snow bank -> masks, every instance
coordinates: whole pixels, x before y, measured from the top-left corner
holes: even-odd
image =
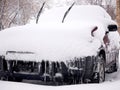
[[[35,85],[30,84],[20,83],[10,82],[0,81],[0,89],[3,90],[27,90],[25,89],[32,90],[62,90],[60,89],[65,90],[120,90],[120,81],[110,82],[108,82],[100,84],[86,84],[76,85],[62,86],[49,86]]]

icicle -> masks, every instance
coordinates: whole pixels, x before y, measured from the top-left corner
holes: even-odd
[[[60,72],[60,67],[58,62],[56,62],[56,66],[57,72],[56,73]]]
[[[43,75],[44,75],[44,82],[46,82],[46,60],[45,63],[45,71]]]
[[[17,67],[18,62],[16,59],[16,65]]]
[[[52,73],[52,61],[49,61],[49,71],[48,71],[50,76],[50,80],[53,80]]]
[[[49,61],[49,73],[51,76],[52,67],[52,63],[53,62]]]
[[[12,61],[12,67],[14,67],[15,63],[14,65],[14,61]]]
[[[33,68],[35,65],[33,61],[32,64]]]
[[[73,63],[71,59],[70,61],[70,67],[74,66],[73,65]]]
[[[77,58],[77,66],[78,70],[80,65],[79,64],[79,60],[81,59]]]
[[[8,72],[10,69],[10,65],[8,60],[7,62],[7,66]]]
[[[41,64],[41,62],[38,62],[38,73],[40,73],[40,72],[41,68],[40,70]]]
[[[46,61],[46,65],[47,71],[46,71],[49,75],[50,73],[49,74],[50,65],[49,61]]]

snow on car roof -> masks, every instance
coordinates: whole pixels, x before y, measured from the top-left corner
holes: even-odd
[[[74,5],[68,14],[65,21],[67,22],[77,20],[81,21],[80,20],[82,19],[87,20],[85,19],[89,19],[104,18],[111,19],[110,15],[101,7],[96,5]],[[63,17],[65,13],[68,9],[69,7],[67,6],[63,6],[65,7],[61,7],[53,8],[44,12],[41,16],[39,22],[44,22],[48,21],[53,22],[53,21],[62,22]]]

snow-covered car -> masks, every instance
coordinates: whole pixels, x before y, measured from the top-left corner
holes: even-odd
[[[28,79],[41,80],[41,84],[45,84],[60,85],[84,83],[93,82],[103,82],[105,79],[105,72],[112,72],[117,71],[118,67],[119,44],[119,35],[117,31],[117,24],[115,23],[104,9],[98,6],[83,5],[79,6],[72,4],[72,6],[68,7],[67,6],[54,8],[50,10],[46,11],[40,16],[39,20],[39,24],[35,25],[33,24],[22,26],[17,27],[9,28],[0,32],[0,76],[1,80],[21,81],[24,79]]]

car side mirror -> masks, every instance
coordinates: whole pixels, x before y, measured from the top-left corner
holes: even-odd
[[[108,28],[109,31],[117,31],[117,25],[109,25]]]

